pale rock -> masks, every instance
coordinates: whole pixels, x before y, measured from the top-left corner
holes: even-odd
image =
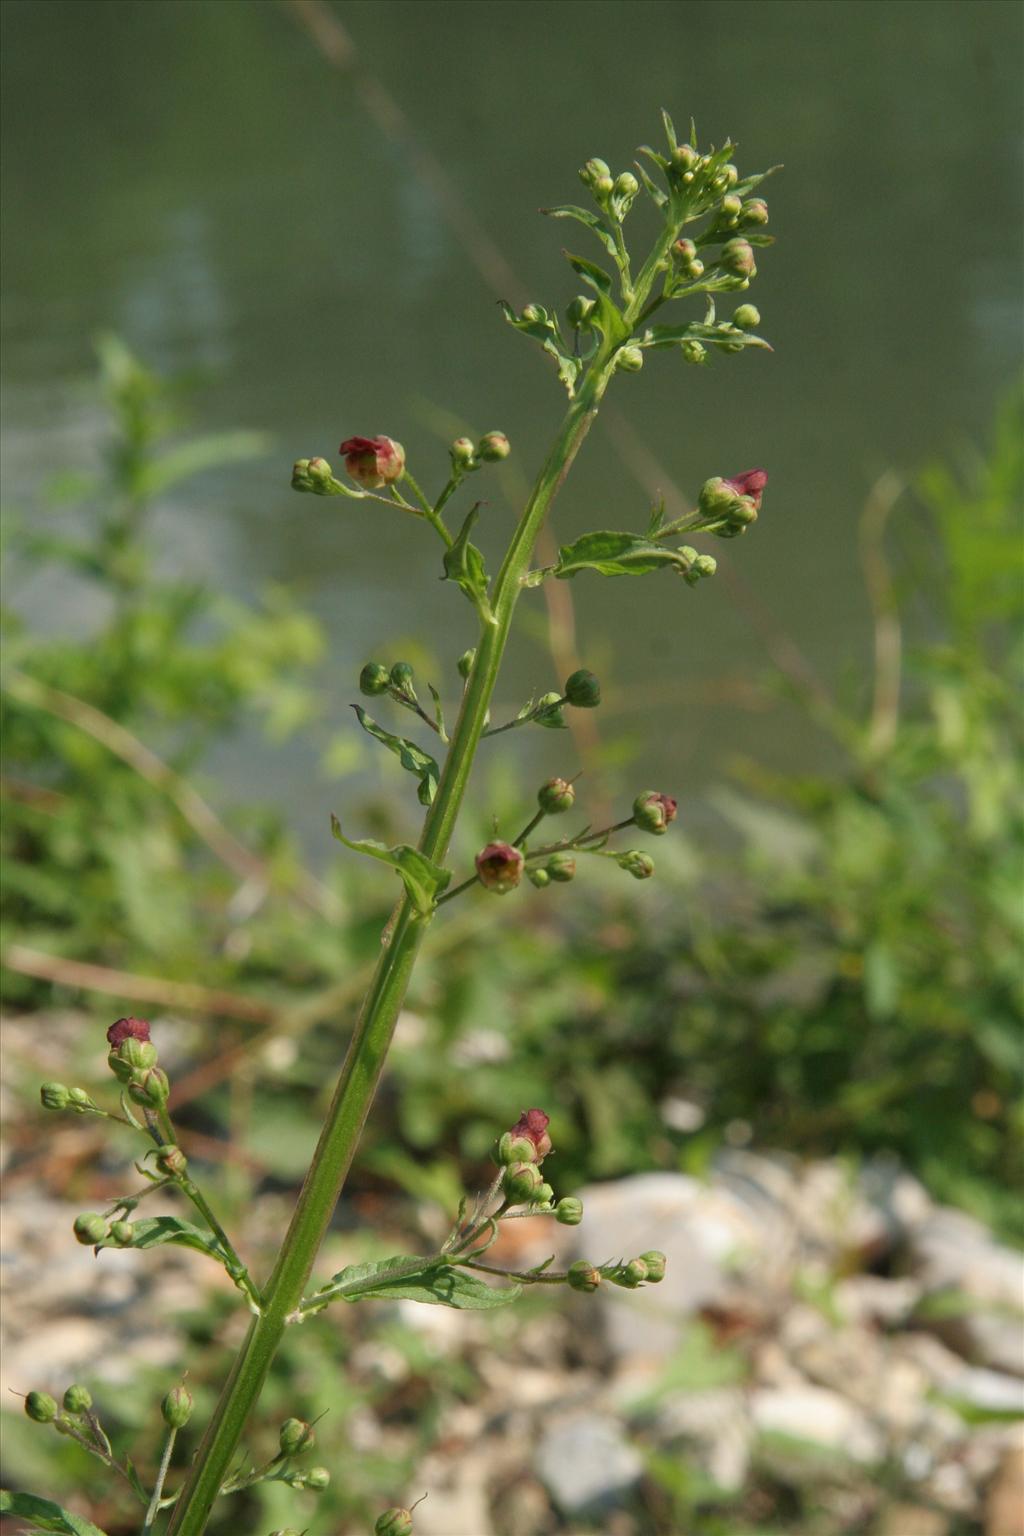
[[[834,1294],[837,1306],[845,1322],[865,1325],[876,1323],[885,1328],[896,1328],[905,1322],[922,1294],[922,1288],[919,1282],[909,1277],[887,1278],[865,1273],[850,1276],[837,1282]]]
[[[742,1488],[749,1470],[753,1431],[746,1409],[745,1393],[739,1388],[728,1387],[704,1391],[680,1391],[667,1394],[657,1405],[655,1420],[660,1439],[685,1439],[701,1467],[721,1490],[736,1491]]]
[[[884,1438],[863,1413],[839,1393],[807,1383],[803,1386],[780,1389],[757,1388],[750,1395],[749,1404],[753,1425],[760,1435],[778,1435],[808,1443],[865,1464],[879,1463],[884,1457],[886,1449]]]
[[[643,1462],[639,1454],[626,1440],[619,1425],[614,1419],[593,1414],[565,1418],[548,1426],[536,1450],[534,1460],[535,1470],[558,1508],[570,1518],[598,1515],[622,1502],[642,1476]]]
[[[892,1504],[884,1511],[877,1529],[877,1536],[945,1536],[950,1527],[949,1518],[940,1511],[923,1506],[904,1503]]]
[[[972,1303],[956,1316],[934,1320],[929,1325],[980,1364],[1024,1376],[1024,1255],[996,1243],[982,1224],[965,1213],[946,1208],[937,1208],[914,1230],[910,1244],[911,1269],[926,1294],[948,1290],[962,1292]]]

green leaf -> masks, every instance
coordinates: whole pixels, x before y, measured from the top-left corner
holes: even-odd
[[[639,162],[635,162],[639,177],[647,193],[658,208],[662,209],[667,205],[669,200],[668,195],[655,184],[644,168]],[[664,165],[660,157],[655,157],[653,151],[648,150],[647,153]]]
[[[267,434],[255,431],[236,431],[193,438],[179,446],[166,451],[147,465],[142,474],[141,495],[150,497],[159,495],[174,485],[204,471],[267,456],[274,440]]]
[[[418,798],[421,804],[430,805],[436,792],[440,771],[436,761],[414,743],[389,732],[381,726],[359,705],[353,705],[359,722],[366,732],[387,747],[399,760],[404,768],[419,779]]]
[[[559,379],[566,388],[571,399],[574,395],[576,382],[582,370],[582,362],[567,352],[556,321],[548,311],[540,306],[535,306],[539,312],[539,318],[535,320],[523,320],[505,300],[499,301],[505,320],[516,329],[539,341],[544,349],[556,362]]]
[[[418,1261],[400,1257],[372,1263],[348,1267],[332,1277],[331,1285],[340,1287],[336,1293],[341,1299],[352,1301],[371,1299],[410,1300],[462,1310],[485,1310],[507,1305],[521,1294],[522,1287],[518,1285],[495,1287],[435,1257],[425,1258]]]
[[[618,253],[614,237],[603,220],[598,215],[574,205],[565,205],[540,210],[548,216],[558,218],[572,218],[583,224],[593,232],[601,242],[608,253],[617,261]]]
[[[573,269],[596,293],[596,309],[591,322],[602,334],[608,344],[615,346],[626,340],[629,334],[629,329],[620,311],[609,296],[613,279],[596,264],[565,251],[564,255]]]
[[[416,911],[422,915],[428,915],[433,909],[436,898],[450,883],[451,872],[441,868],[419,851],[407,845],[398,845],[390,849],[372,839],[350,840],[344,835],[337,817],[332,814],[331,821],[332,835],[351,850],[365,854],[392,866],[400,876]]]
[[[599,293],[608,294],[612,291],[612,277],[595,263],[565,251],[566,258],[573,270],[591,287]]]
[[[601,530],[584,535],[572,544],[560,548],[558,563],[553,574],[560,579],[572,577],[581,570],[592,569],[605,576],[642,575],[663,566],[672,566],[682,571],[689,569],[688,559],[678,553],[639,535],[608,530]]]
[[[435,721],[437,725],[439,737],[442,742],[447,744],[449,740],[445,726],[442,701],[439,692],[433,684],[428,682],[427,686],[433,700],[435,708]]]
[[[665,109],[661,109],[661,117],[667,140],[670,149],[673,153],[677,147],[677,140],[676,131],[672,120],[669,114]]]
[[[695,321],[684,325],[660,325],[647,328],[639,339],[641,347],[658,347],[675,346],[684,341],[695,339],[709,345],[736,347],[752,347],[772,351],[771,346],[766,340],[725,322],[715,325]]]
[[[445,553],[443,559],[445,578],[454,581],[474,605],[485,622],[491,622],[493,617],[487,597],[488,580],[483,556],[479,549],[469,542],[469,535],[478,517],[481,503],[477,503],[468,513],[453,544]]]
[[[224,1255],[216,1241],[210,1234],[188,1222],[172,1216],[161,1216],[153,1218],[144,1218],[133,1223],[134,1233],[132,1248],[143,1250],[166,1244],[174,1244],[194,1249],[223,1262]],[[95,1245],[97,1250],[119,1246],[111,1240],[105,1240]]]
[[[39,1532],[54,1533],[58,1536],[107,1536],[102,1530],[84,1518],[75,1514],[52,1502],[30,1494],[0,1490],[0,1514],[11,1514],[31,1521],[33,1530]]]

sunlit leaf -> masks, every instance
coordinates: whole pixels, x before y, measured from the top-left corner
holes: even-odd
[[[385,730],[359,705],[353,705],[360,724],[365,731],[388,748],[399,760],[402,766],[419,779],[418,797],[421,804],[428,805],[432,802],[438,783],[440,770],[436,761],[414,743]]]
[[[636,534],[606,530],[601,530],[584,535],[572,544],[561,547],[554,574],[563,580],[587,568],[605,576],[642,575],[664,566],[674,567],[683,571],[689,569],[689,560],[677,552]]]
[[[31,1494],[0,1490],[0,1514],[11,1514],[31,1522],[31,1530],[43,1533],[52,1533],[56,1536],[106,1536],[101,1529],[83,1517],[75,1514],[50,1501]]]
[[[400,845],[390,848],[371,839],[350,840],[343,833],[338,818],[332,814],[331,821],[332,835],[350,849],[376,859],[393,867],[401,878],[416,911],[422,915],[428,915],[433,909],[436,898],[450,883],[451,872],[440,867],[419,851],[407,845]]]

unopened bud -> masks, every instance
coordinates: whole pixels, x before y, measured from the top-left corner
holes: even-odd
[[[537,1161],[537,1154],[534,1142],[529,1138],[514,1131],[507,1131],[500,1137],[495,1150],[496,1162],[503,1167],[518,1163]]]
[[[749,330],[759,326],[761,318],[760,313],[755,305],[747,303],[739,306],[733,316],[733,324],[743,330]]]
[[[520,314],[520,321],[527,323],[535,323],[544,320],[544,313],[541,307],[533,303],[525,305]],[[458,442],[463,443],[468,442],[468,439],[459,439]],[[453,444],[453,454],[455,447]]]
[[[633,198],[639,191],[639,183],[636,177],[630,172],[626,171],[619,174],[614,183],[614,193],[621,198]]]
[[[359,677],[359,691],[366,696],[376,696],[386,692],[390,685],[390,678],[389,669],[380,662],[368,662],[361,670]]]
[[[728,194],[721,199],[720,212],[724,221],[735,224],[741,212],[742,206],[741,199],[734,194]]]
[[[741,224],[745,226],[764,226],[769,220],[768,206],[764,199],[754,198],[743,203],[741,213]]]
[[[476,657],[476,648],[470,648],[459,657],[457,664],[457,669],[460,676],[464,679],[468,679]]]
[[[402,477],[405,467],[405,453],[402,445],[386,436],[370,437],[352,437],[341,443],[339,451],[345,456],[345,468],[350,477],[365,488],[375,490],[395,483]],[[313,464],[320,461],[310,461],[309,473],[313,476]]]
[[[726,190],[737,185],[739,178],[738,168],[734,164],[728,163],[721,167],[714,177],[712,184],[717,191]]]
[[[40,1098],[42,1106],[49,1110],[63,1110],[69,1107],[70,1101],[69,1089],[64,1085],[56,1082],[49,1082],[42,1085],[40,1091]]]
[[[706,362],[708,354],[707,349],[702,343],[694,339],[688,339],[681,342],[680,351],[685,361],[692,364],[702,364]]]
[[[73,1231],[77,1241],[84,1245],[94,1245],[103,1241],[107,1230],[107,1224],[103,1217],[96,1213],[84,1213],[75,1218],[73,1225]]]
[[[305,1475],[305,1487],[315,1491],[322,1491],[330,1485],[330,1473],[328,1469],[322,1466],[314,1466]]]
[[[609,176],[600,177],[595,180],[591,186],[596,198],[601,199],[607,199],[612,193],[614,189],[613,180],[609,173]]]
[[[575,329],[585,328],[589,325],[596,309],[596,301],[585,296],[577,296],[569,305],[566,313],[569,324]]]
[[[477,456],[487,462],[494,462],[503,460],[509,456],[511,450],[509,440],[503,432],[497,431],[492,431],[485,434],[480,440],[476,449]]]
[[[547,815],[559,814],[572,808],[575,798],[575,790],[572,783],[556,776],[542,785],[537,796],[540,809]]]
[[[162,1400],[161,1410],[164,1421],[170,1428],[181,1429],[189,1422],[193,1409],[193,1398],[190,1392],[181,1384],[170,1390]]]
[[[314,491],[322,491],[334,477],[331,464],[322,457],[314,457],[307,462],[306,477]]]
[[[567,1283],[573,1290],[584,1293],[591,1293],[597,1290],[602,1280],[601,1272],[587,1260],[582,1259],[572,1263],[567,1272]]]
[[[720,263],[725,270],[742,277],[750,277],[756,274],[756,268],[754,252],[748,241],[741,238],[735,238],[726,242],[722,249]]]
[[[311,1449],[315,1444],[315,1431],[311,1424],[298,1418],[290,1417],[282,1424],[279,1434],[279,1442],[281,1453],[286,1456],[294,1456]]]
[[[552,881],[560,883],[569,883],[576,875],[576,859],[570,854],[566,852],[559,852],[554,854],[548,859],[545,868]]]
[[[398,662],[391,667],[389,677],[391,686],[414,697],[413,684],[414,670],[411,664],[404,662]]]
[[[639,1257],[631,1260],[610,1277],[614,1283],[624,1288],[636,1289],[648,1279],[648,1271],[645,1261]]]
[[[527,870],[527,878],[534,887],[538,889],[542,889],[550,885],[551,881],[550,876],[544,868],[540,867],[532,867]]]
[[[409,1509],[400,1507],[394,1507],[385,1511],[377,1518],[374,1528],[374,1536],[412,1536],[413,1530],[413,1518]]]
[[[292,488],[298,491],[308,491],[312,489],[312,483],[308,474],[309,460],[304,458],[294,461],[291,482]]]
[[[625,346],[620,348],[616,356],[616,366],[625,371],[640,371],[645,363],[642,349],[637,346]]]
[[[714,557],[706,554],[698,554],[687,546],[679,550],[690,559],[690,568],[684,572],[684,578],[689,585],[694,586],[698,584],[700,580],[714,575],[717,570],[717,562]]]
[[[124,1220],[117,1220],[111,1223],[109,1235],[115,1245],[122,1248],[131,1247],[134,1241],[135,1231],[134,1225],[130,1221]]]
[[[505,842],[495,842],[488,845],[477,854],[475,864],[480,883],[487,889],[497,894],[505,894],[517,887],[521,881],[525,858],[519,849]]]
[[[571,1226],[579,1225],[583,1218],[583,1203],[578,1197],[562,1197],[555,1208],[555,1218],[558,1223]]]
[[[617,862],[620,868],[639,880],[647,879],[653,875],[655,870],[655,864],[651,856],[641,850],[627,850],[617,856]]]
[[[169,1081],[165,1072],[154,1066],[129,1084],[128,1094],[134,1102],[147,1107],[159,1107],[167,1102],[169,1095]]]
[[[574,707],[589,708],[595,707],[600,703],[601,691],[599,680],[593,673],[584,669],[579,669],[566,680],[563,690],[564,696],[568,703]]]
[[[25,1412],[29,1418],[38,1423],[51,1423],[57,1418],[58,1406],[54,1398],[45,1392],[37,1391],[30,1391],[25,1398]]]
[[[667,1266],[666,1256],[662,1251],[652,1250],[640,1255],[640,1260],[646,1266],[648,1283],[660,1283],[664,1278]]]
[[[662,834],[667,831],[668,825],[675,819],[677,812],[677,801],[673,798],[656,791],[646,791],[636,797],[633,804],[633,815],[636,825],[643,830],[657,834]]]
[[[88,1411],[92,1405],[92,1396],[88,1389],[83,1385],[75,1383],[68,1387],[63,1396],[63,1406],[66,1411],[76,1415]]]
[[[68,1088],[69,1105],[73,1110],[82,1111],[92,1106],[93,1102],[86,1090],[78,1087]]]
[[[540,1108],[532,1108],[523,1112],[511,1131],[512,1136],[526,1138],[533,1144],[535,1160],[540,1163],[552,1150],[552,1141],[548,1131],[550,1117]]]
[[[522,1162],[509,1165],[505,1170],[502,1181],[502,1187],[507,1201],[511,1204],[530,1203],[536,1199],[536,1192],[543,1183],[543,1178],[535,1162]]]
[[[587,185],[593,185],[598,181],[610,177],[610,167],[601,159],[596,157],[587,161],[579,172],[580,179]]]
[[[683,171],[693,171],[700,157],[697,150],[687,142],[677,146],[674,152],[673,157],[676,165]]]
[[[116,1057],[123,1069],[127,1069],[129,1077],[133,1077],[136,1073],[150,1068],[155,1065],[157,1058],[156,1047],[150,1042],[128,1037],[110,1055]],[[118,1077],[125,1081],[124,1070],[119,1071],[112,1067]]]
[[[533,1203],[539,1205],[550,1206],[554,1199],[554,1191],[552,1186],[546,1182],[542,1182],[538,1187],[533,1196]]]
[[[535,723],[549,729],[561,729],[566,728],[562,706],[562,695],[555,692],[549,692],[542,696],[537,705],[534,717]]]
[[[177,1178],[185,1173],[187,1166],[187,1159],[180,1147],[174,1144],[165,1144],[157,1148],[156,1165],[159,1171],[168,1177]]]

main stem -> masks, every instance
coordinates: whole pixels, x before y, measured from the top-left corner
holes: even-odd
[[[401,902],[358,1019],[323,1130],[271,1277],[262,1291],[263,1309],[250,1325],[174,1511],[167,1536],[201,1536],[249,1415],[258,1397],[289,1316],[298,1307],[354,1155],[381,1074],[414,962],[430,919],[418,916],[406,896]],[[540,527],[593,420],[614,365],[610,355],[596,360],[566,415],[510,543],[491,595],[493,622],[485,623],[435,797],[426,817],[419,847],[433,862],[443,863],[461,805],[496,681],[515,608]]]

